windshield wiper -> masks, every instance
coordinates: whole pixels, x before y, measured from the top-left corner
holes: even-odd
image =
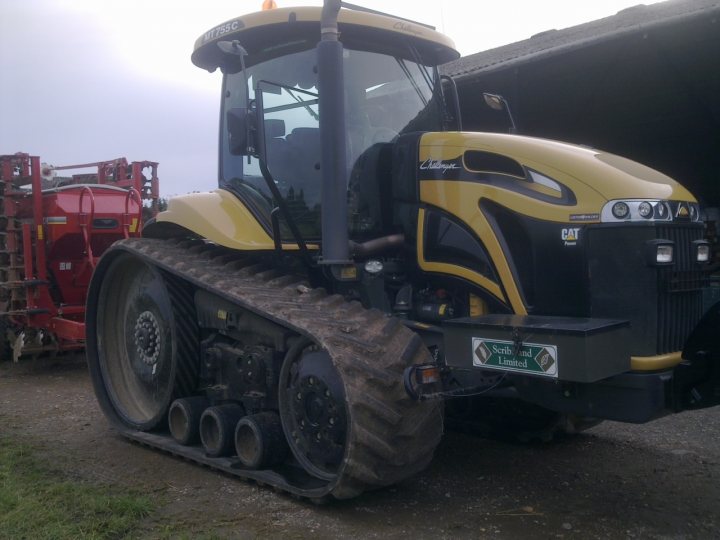
[[[422,62],[419,53],[414,45],[408,45],[409,51],[412,56],[414,61],[418,67],[425,81],[432,93],[434,93],[434,89],[433,78],[431,77],[427,68]]]
[[[310,105],[294,94],[289,88],[285,87],[285,89],[288,93],[297,103],[302,104],[307,111],[313,118],[314,120],[319,121],[319,116],[316,112],[311,109]],[[319,101],[315,100],[315,104]]]
[[[405,63],[403,59],[396,57],[395,59],[406,76],[411,83],[414,89],[420,98],[423,104],[423,106],[427,106],[428,102],[413,76]]]

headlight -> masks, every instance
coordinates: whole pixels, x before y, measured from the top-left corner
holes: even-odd
[[[649,266],[661,266],[672,265],[674,262],[674,243],[670,240],[658,239],[656,240],[650,240],[646,242],[646,261]]]
[[[628,217],[630,212],[629,207],[625,202],[618,202],[613,205],[612,209],[612,213],[615,218],[620,219],[624,219]]]
[[[692,203],[690,205],[690,217],[691,221],[696,222],[700,220],[700,216],[699,205]]]
[[[656,219],[663,220],[667,219],[669,212],[665,203],[663,202],[659,202],[655,207],[655,215]]]
[[[607,223],[630,222],[687,221],[700,221],[700,210],[697,203],[685,201],[670,201],[647,199],[627,199],[619,200],[609,200],[601,209],[600,218],[601,222]]]
[[[708,242],[704,240],[698,240],[693,242],[695,253],[695,260],[699,263],[705,263],[709,262],[710,258],[710,246]]]
[[[640,216],[647,219],[652,217],[653,211],[653,207],[649,202],[645,201],[639,204],[638,208],[638,212]]]
[[[365,271],[370,274],[373,275],[379,274],[383,269],[384,267],[381,261],[377,260],[370,260],[365,263]]]
[[[673,245],[658,245],[656,252],[656,262],[660,264],[669,264],[673,262]]]

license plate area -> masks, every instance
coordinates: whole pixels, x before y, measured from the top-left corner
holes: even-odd
[[[630,370],[630,334],[628,321],[601,319],[506,315],[489,315],[449,320],[444,326],[446,364],[451,367],[487,369],[575,382],[595,382]]]

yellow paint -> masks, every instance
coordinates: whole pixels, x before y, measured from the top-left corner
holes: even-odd
[[[221,320],[226,320],[227,318],[227,313],[225,310],[219,309],[217,312],[217,318]]]
[[[486,219],[478,210],[472,222],[465,221],[466,225],[470,226],[483,243],[495,265],[503,285],[508,294],[510,305],[516,314],[527,315],[527,310],[522,301],[518,289],[499,243]],[[418,257],[419,265],[423,270],[444,273],[457,276],[477,284],[485,289],[502,302],[507,304],[508,302],[499,285],[486,277],[472,270],[459,266],[447,263],[435,262],[429,262],[424,259],[424,249],[422,240],[424,232],[424,210],[420,209],[418,223]],[[421,200],[432,203],[432,199],[424,196],[423,186],[428,182],[421,182]],[[443,181],[443,186],[451,183],[444,182]]]
[[[430,261],[425,260],[424,253],[424,217],[425,213],[424,209],[420,209],[418,217],[417,251],[418,263],[421,269],[430,272],[442,273],[459,277],[468,281],[476,284],[484,289],[504,303],[508,303],[499,285],[481,274],[470,269],[460,266],[447,263]],[[511,278],[509,284],[514,290],[514,294],[511,298],[511,304],[518,314],[526,314],[526,310],[521,301],[514,283]],[[504,258],[499,263],[505,264]]]
[[[207,68],[207,63],[216,59],[217,51],[213,50],[217,41],[239,39],[249,51],[258,35],[264,39],[269,32],[276,31],[280,39],[287,33],[288,23],[291,14],[297,22],[318,22],[317,30],[308,32],[308,38],[313,40],[312,46],[320,39],[319,28],[322,7],[293,7],[260,11],[229,20],[210,29],[196,40],[192,60],[195,65]],[[338,18],[338,23],[375,29],[395,34],[398,42],[407,36],[428,42],[435,51],[443,51],[443,56],[449,60],[460,56],[455,50],[454,42],[448,37],[425,26],[387,16],[341,8]],[[246,32],[259,27],[267,27],[265,31],[258,33]]]
[[[354,266],[346,266],[340,269],[340,273],[341,279],[357,279],[357,268]]]
[[[135,217],[134,218],[133,217],[129,226],[129,231],[130,233],[134,233],[137,231],[138,223],[138,219],[139,218]]]
[[[479,206],[484,199],[490,200],[516,213],[549,222],[568,224],[572,214],[597,214],[597,222],[603,206],[610,200],[627,198],[695,201],[694,197],[681,185],[659,172],[621,157],[582,147],[541,139],[490,133],[445,132],[422,135],[419,151],[420,164],[428,160],[447,161],[463,160],[466,150],[477,150],[505,155],[564,186],[574,194],[576,204],[564,205],[552,200],[542,200],[509,188],[468,181],[457,181],[457,170],[431,171],[432,175],[442,179],[424,180],[421,169],[420,198],[422,202],[444,210],[471,228],[485,246],[496,267],[509,302],[515,313],[526,314],[526,309],[502,248]],[[489,287],[487,277],[482,282],[472,271],[451,265],[425,261],[419,248],[420,265],[424,270],[442,272],[462,277],[481,285],[503,301],[499,286]],[[509,182],[516,182],[525,189],[557,198],[557,190],[510,175],[504,175]],[[418,235],[418,247],[421,247],[422,230]],[[422,211],[419,223],[422,227]]]
[[[38,240],[44,240],[44,233],[43,226],[41,225],[37,225],[37,236]]]
[[[487,303],[480,297],[474,294],[470,293],[469,296],[469,315],[472,317],[476,317],[484,315],[488,313]]]
[[[157,215],[157,223],[174,223],[190,231],[219,245],[238,250],[274,250],[274,243],[271,237],[242,202],[228,191],[218,189],[212,192],[192,194],[174,197],[168,201],[168,210]],[[298,246],[293,243],[283,243],[282,248],[286,250],[297,250]],[[307,245],[311,249],[317,249],[317,245]]]
[[[476,183],[475,194],[489,198],[515,211],[549,221],[568,222],[570,214],[599,214],[604,204],[609,200],[628,198],[637,199],[661,199],[696,202],[691,193],[671,178],[650,168],[622,157],[596,150],[550,140],[512,135],[489,133],[448,132],[426,134],[421,138],[419,158],[421,162],[428,159],[449,160],[461,158],[466,150],[476,150],[495,153],[511,157],[521,164],[542,174],[565,186],[574,193],[577,203],[571,206],[564,206],[546,203],[507,189]],[[548,194],[557,192],[544,186],[518,179],[525,188]],[[452,179],[452,171],[448,171],[445,176]],[[463,185],[463,194],[467,193],[467,187]],[[516,177],[506,176],[511,180]]]
[[[674,367],[682,361],[681,352],[677,350],[677,352],[648,357],[631,357],[631,369],[634,371],[654,371],[666,369]]]

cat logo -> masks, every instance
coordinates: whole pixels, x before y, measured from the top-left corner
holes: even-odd
[[[688,207],[686,203],[680,203],[678,206],[676,213],[676,218],[688,218],[690,213]]]
[[[561,239],[564,243],[565,246],[572,246],[576,245],[579,239],[580,233],[580,228],[563,228],[561,231]]]

